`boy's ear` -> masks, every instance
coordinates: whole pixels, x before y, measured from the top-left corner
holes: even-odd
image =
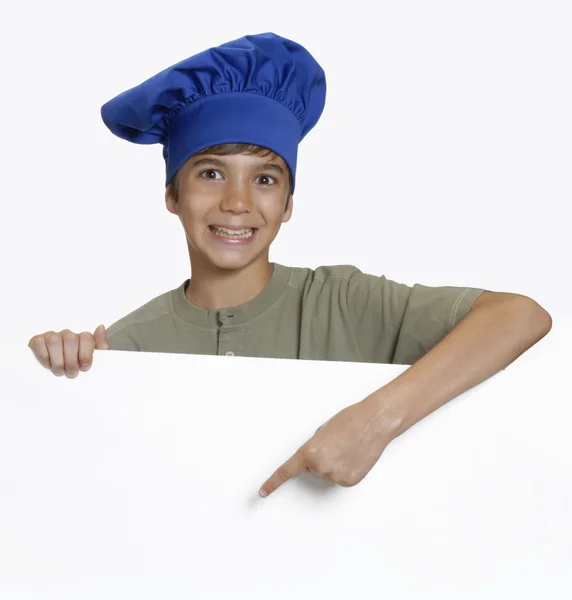
[[[166,206],[169,212],[173,214],[178,214],[177,207],[178,209],[176,196],[171,182],[167,187],[165,191],[165,200]]]
[[[291,193],[287,199],[284,215],[281,222],[285,223],[289,221],[292,215],[293,207],[293,196]]]

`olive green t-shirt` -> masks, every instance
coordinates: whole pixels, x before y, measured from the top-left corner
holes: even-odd
[[[380,363],[411,365],[440,341],[468,312],[483,289],[455,287],[431,287],[418,284],[409,286],[378,276],[363,273],[354,266],[322,266],[315,269],[283,266],[275,263],[270,283],[254,298],[245,304],[218,310],[206,310],[191,303],[185,295],[188,279],[180,286],[153,299],[109,327],[107,333],[112,350],[142,351],[155,352]]]
[[[392,281],[384,276],[369,275],[350,265],[324,266],[314,269],[284,266],[274,263],[274,270],[270,281],[257,296],[245,304],[218,310],[206,310],[191,303],[185,295],[188,280],[178,287],[157,297],[108,327],[107,334],[112,350],[177,353],[382,363],[411,365],[438,343],[468,312],[483,289],[455,287],[431,287],[418,284],[410,286]]]

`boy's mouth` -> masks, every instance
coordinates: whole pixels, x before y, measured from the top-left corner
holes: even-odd
[[[220,237],[231,239],[247,239],[252,237],[257,230],[257,228],[249,228],[245,227],[241,228],[230,228],[219,226],[213,225],[209,225],[209,228],[212,233]]]

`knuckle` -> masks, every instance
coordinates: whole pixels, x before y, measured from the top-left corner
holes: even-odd
[[[43,335],[34,335],[29,341],[29,347],[32,347],[38,345],[41,341],[43,337]]]
[[[59,334],[54,332],[49,332],[45,334],[45,339],[46,343],[51,345],[56,344],[58,344],[61,340],[61,338]]]
[[[313,467],[314,472],[315,472],[322,476],[329,476],[333,471],[332,466],[328,463],[319,463]]]
[[[322,459],[324,455],[323,450],[319,445],[309,445],[304,448],[304,454],[307,459],[316,461]]]
[[[73,342],[77,340],[78,338],[77,334],[74,333],[69,330],[62,330],[61,335],[62,339],[66,342]]]
[[[90,333],[86,332],[82,332],[78,337],[80,346],[80,351],[84,351],[95,348],[95,341],[93,337]]]
[[[328,473],[333,470],[333,466],[330,460],[326,458],[319,456],[315,456],[308,461],[312,469],[322,474]]]
[[[290,476],[286,469],[282,468],[281,468],[276,471],[276,477],[279,481],[283,483],[287,481],[288,480]]]

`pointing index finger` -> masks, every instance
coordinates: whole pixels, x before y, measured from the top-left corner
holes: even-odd
[[[291,478],[297,475],[301,471],[304,466],[304,460],[302,452],[299,451],[293,456],[274,472],[274,473],[262,486],[259,491],[259,494],[263,499],[269,495]]]

